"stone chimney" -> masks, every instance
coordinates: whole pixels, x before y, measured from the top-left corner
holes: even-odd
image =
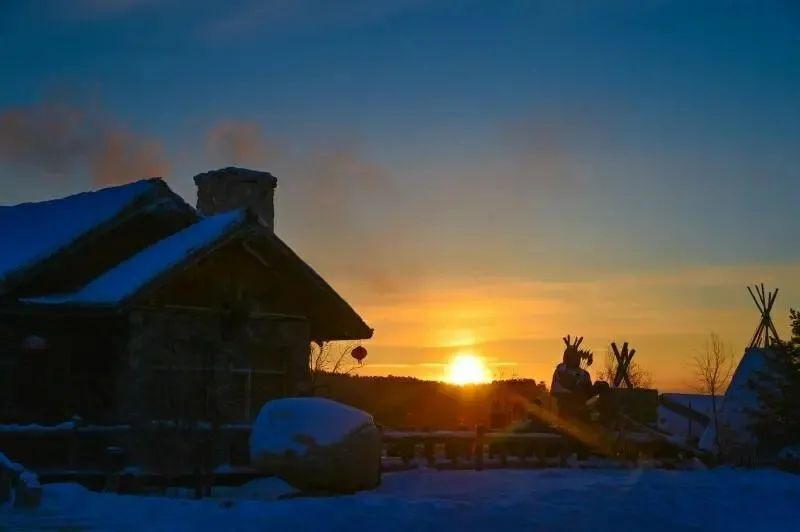
[[[274,231],[274,191],[277,185],[277,180],[271,173],[235,167],[229,167],[203,173],[194,176],[194,181],[197,186],[197,210],[204,215],[211,215],[241,208],[248,208],[260,217],[269,228]]]

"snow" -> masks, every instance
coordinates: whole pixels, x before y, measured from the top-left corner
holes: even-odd
[[[685,417],[660,404],[658,408],[658,428],[680,438],[681,440],[686,441],[692,438],[699,438],[702,434],[705,428],[703,425],[695,421],[691,421]],[[712,403],[710,395],[698,394],[670,393],[665,393],[664,396],[670,400],[687,407],[710,418],[712,415]]]
[[[10,275],[49,257],[60,251],[97,226],[112,219],[140,197],[154,188],[154,181],[143,180],[134,183],[87,192],[48,201],[0,207],[0,286],[4,283]]]
[[[44,485],[42,505],[36,510],[0,507],[0,523],[8,529],[193,530],[376,530],[388,531],[497,530],[533,530],[594,531],[645,530],[649,532],[685,530],[705,531],[716,530],[800,530],[800,514],[795,503],[800,492],[800,476],[773,470],[741,470],[722,468],[704,471],[569,469],[466,471],[441,472],[420,470],[385,475],[383,484],[376,490],[338,497],[307,497],[276,500],[271,488],[262,493],[231,490],[231,497],[190,500],[161,497],[91,493],[75,485],[62,484]],[[265,478],[265,488],[275,482]]]
[[[34,432],[38,433],[43,432],[56,432],[73,431],[76,423],[69,421],[53,425],[25,424],[0,424],[0,433],[12,433],[17,432],[30,433]]]
[[[234,227],[245,219],[245,210],[236,210],[206,218],[152,245],[98,277],[75,293],[62,295],[53,295],[24,299],[25,302],[41,304],[92,305],[112,305],[117,304],[134,295],[142,288],[162,274],[182,263],[196,252],[213,244],[227,234]]]
[[[4,454],[0,452],[0,470],[12,471],[21,474],[24,472],[24,468],[22,465],[12,461]]]
[[[297,489],[277,477],[267,477],[250,481],[241,486],[230,488],[215,488],[215,496],[218,497],[224,496],[240,500],[244,499],[259,500],[276,500],[297,493]]]
[[[778,456],[779,460],[791,462],[796,462],[800,463],[800,443],[795,445],[790,445],[783,448],[779,451]]]
[[[265,477],[252,480],[240,486],[212,486],[211,498],[231,501],[231,499],[242,500],[276,500],[297,495],[299,491],[278,477]],[[195,499],[195,489],[187,487],[171,487],[166,490],[166,497],[174,499]]]
[[[367,424],[373,424],[372,416],[358,409],[324,398],[288,398],[270,401],[263,406],[254,423],[250,439],[251,458],[264,454],[283,454],[288,451],[303,453],[311,445],[329,445],[340,441],[353,431]]]

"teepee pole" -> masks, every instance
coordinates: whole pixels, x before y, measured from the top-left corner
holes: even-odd
[[[754,285],[755,293],[750,286],[746,287],[753,301],[761,314],[760,322],[750,342],[750,347],[763,347],[768,348],[770,345],[780,341],[777,331],[771,318],[771,312],[777,297],[778,291],[777,287],[774,291],[766,291],[763,283]],[[758,293],[758,298],[755,297]]]

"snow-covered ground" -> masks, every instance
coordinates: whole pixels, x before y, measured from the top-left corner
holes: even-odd
[[[266,479],[203,501],[90,493],[75,485],[45,485],[42,508],[35,510],[0,509],[0,529],[43,529],[66,528],[120,530],[398,530],[418,532],[426,530],[500,530],[513,527],[517,530],[643,530],[652,531],[717,530],[800,530],[800,476],[769,470],[748,471],[723,468],[711,471],[620,470],[588,470],[566,469],[438,472],[425,470],[387,474],[380,489],[351,496],[275,500],[287,488],[278,480]]]

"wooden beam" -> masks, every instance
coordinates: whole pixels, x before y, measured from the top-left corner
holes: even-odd
[[[763,309],[761,307],[752,290],[748,285],[747,289],[750,294],[752,299],[757,307],[761,313],[763,313]]]

